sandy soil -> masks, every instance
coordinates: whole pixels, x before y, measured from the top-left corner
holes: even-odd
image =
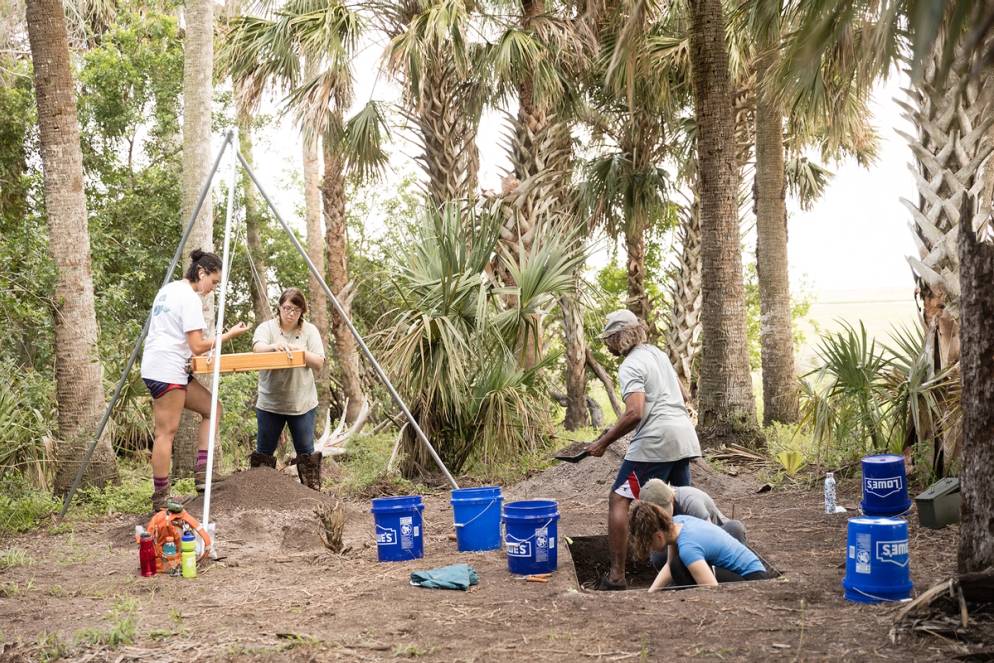
[[[207,566],[196,580],[138,576],[137,548],[130,539],[138,518],[112,518],[74,526],[73,532],[32,534],[6,541],[2,548],[22,550],[31,562],[0,572],[0,636],[4,640],[1,660],[41,660],[56,652],[57,638],[69,645],[62,653],[74,660],[361,660],[492,661],[833,660],[935,661],[994,647],[994,634],[976,629],[966,644],[931,636],[904,635],[894,644],[890,635],[897,606],[852,605],[842,598],[846,518],[822,515],[820,489],[778,489],[758,494],[759,482],[745,468],[732,477],[698,463],[693,470],[695,484],[711,493],[725,513],[746,521],[751,544],[785,575],[774,580],[650,595],[640,591],[602,593],[579,588],[564,538],[606,533],[606,496],[620,458],[610,452],[603,458],[558,465],[504,491],[505,500],[544,497],[557,498],[561,513],[559,570],[548,584],[525,582],[509,574],[503,552],[457,553],[447,492],[425,496],[425,558],[409,563],[378,564],[369,502],[347,502],[346,555],[333,555],[320,544],[314,507],[335,497],[306,490],[288,476],[260,468],[236,474],[218,484],[212,502],[223,559]],[[922,530],[911,517],[911,573],[918,593],[954,572],[958,529]],[[481,583],[467,592],[421,589],[408,584],[410,571],[466,561],[477,570]],[[82,644],[81,628],[109,631],[130,599],[137,633],[131,645]],[[839,484],[841,504],[856,506],[858,483],[844,479]]]

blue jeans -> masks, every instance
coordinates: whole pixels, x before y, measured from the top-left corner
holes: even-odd
[[[285,427],[289,427],[295,450],[297,455],[313,453],[313,445],[316,413],[317,407],[301,415],[286,415],[273,413],[256,408],[258,430],[256,451],[268,455],[273,455],[276,450],[280,436]]]

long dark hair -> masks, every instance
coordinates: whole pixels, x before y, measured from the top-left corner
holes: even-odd
[[[279,299],[278,306],[281,306],[287,302],[301,309],[301,313],[296,324],[298,328],[302,327],[304,319],[304,315],[307,311],[307,305],[306,300],[301,290],[295,287],[291,287],[284,290]],[[279,320],[280,311],[277,309],[277,317]]]
[[[199,249],[196,249],[190,253],[191,263],[185,274],[185,278],[192,283],[197,283],[200,279],[200,274],[199,269],[203,269],[206,274],[212,274],[221,271],[222,265],[221,259],[215,254],[203,251]]]
[[[629,532],[633,552],[639,560],[648,558],[657,532],[662,531],[667,534],[673,526],[672,518],[660,507],[652,503],[639,500],[634,500],[629,511]]]

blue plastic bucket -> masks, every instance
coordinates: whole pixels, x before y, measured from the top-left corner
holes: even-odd
[[[508,558],[508,566],[511,573],[526,575],[551,572],[557,569],[557,525],[559,518],[557,502],[553,500],[531,500],[512,502],[504,505],[503,518],[505,526],[505,546]]]
[[[373,498],[371,511],[374,516],[378,558],[380,562],[397,561],[406,561],[423,557],[423,531],[422,512],[424,507],[420,496]]]
[[[901,518],[865,517],[849,518],[848,527],[846,565],[846,573],[843,581],[844,595],[847,600],[864,603],[873,603],[899,601],[910,598],[913,586],[910,577],[907,521]]]
[[[905,513],[912,505],[908,495],[905,471],[905,462],[903,456],[895,455],[873,455],[862,458],[862,500],[859,506],[863,514],[874,516],[890,516]]]
[[[473,488],[458,489],[451,491],[451,500],[458,550],[464,552],[494,550],[501,547],[500,522],[502,500],[501,489],[497,487],[477,487]]]

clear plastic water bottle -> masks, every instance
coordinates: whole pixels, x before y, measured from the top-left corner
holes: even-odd
[[[837,512],[836,503],[836,481],[832,472],[827,472],[824,484],[824,491],[825,513],[829,514],[833,514]]]
[[[162,547],[163,569],[166,570],[171,570],[175,567],[178,553],[173,537],[167,537]]]

